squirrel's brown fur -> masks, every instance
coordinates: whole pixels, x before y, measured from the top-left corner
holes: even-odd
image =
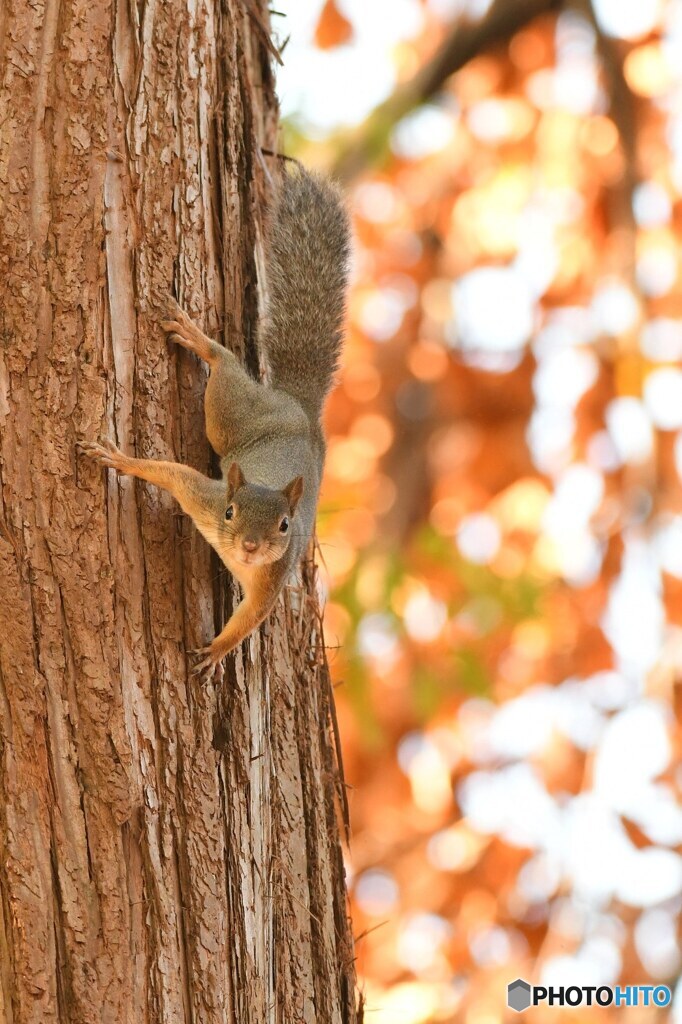
[[[259,334],[270,368],[270,387],[252,379],[229,351],[207,337],[175,303],[163,325],[173,340],[208,361],[211,370],[205,396],[206,431],[209,441],[221,458],[222,480],[212,480],[188,467],[173,463],[137,459],[124,455],[110,442],[80,444],[85,453],[120,472],[138,476],[170,491],[239,581],[245,596],[220,634],[200,652],[201,660],[194,671],[209,671],[265,618],[303,553],[313,528],[324,459],[324,439],[320,419],[324,399],[333,383],[341,347],[349,255],[349,225],[337,190],[323,179],[302,170],[284,177],[275,203],[267,261],[268,299]]]

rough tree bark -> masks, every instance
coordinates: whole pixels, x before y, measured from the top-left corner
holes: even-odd
[[[268,178],[259,149],[275,144],[276,106],[262,23],[268,12],[250,0],[3,0],[0,16],[0,1020],[9,1024],[262,1024],[269,1021],[346,1024],[356,1020],[353,963],[335,805],[342,791],[329,727],[331,700],[311,567],[299,597],[285,594],[273,619],[228,666],[225,680],[202,686],[189,681],[186,651],[210,640],[228,613],[231,586],[207,546],[164,494],[128,478],[115,479],[75,453],[76,440],[112,436],[124,450],[143,456],[181,459],[206,471],[210,459],[202,421],[203,368],[185,352],[170,350],[152,315],[152,296],[172,289],[209,332],[218,333],[257,371],[255,336],[257,268]]]

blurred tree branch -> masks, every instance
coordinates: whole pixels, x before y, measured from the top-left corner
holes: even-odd
[[[609,100],[609,114],[617,128],[624,160],[623,175],[609,191],[611,221],[614,228],[620,228],[627,237],[627,244],[624,248],[623,270],[632,286],[636,291],[635,267],[636,257],[636,226],[633,203],[634,192],[639,180],[637,149],[636,100],[625,78],[623,58],[617,42],[603,32],[596,16],[593,0],[579,0],[578,8],[584,11],[596,34],[598,53],[604,74]]]
[[[537,16],[561,8],[564,0],[495,0],[485,17],[476,22],[458,20],[429,61],[409,80],[400,84],[390,97],[376,108],[359,127],[346,137],[340,154],[333,167],[333,173],[342,180],[349,180],[381,158],[386,149],[393,126],[410,111],[425,102],[437,93],[449,77],[482,52],[495,45],[504,42]]]
[[[623,56],[618,42],[603,31],[597,17],[593,0],[576,0],[577,8],[586,15],[595,32],[598,53],[605,80],[609,103],[608,112],[617,129],[623,157],[623,174],[606,189],[607,212],[611,231],[618,234],[618,270],[639,302],[639,316],[631,328],[620,335],[613,358],[618,393],[641,395],[646,374],[646,362],[640,347],[639,336],[647,303],[637,280],[637,225],[634,213],[634,192],[640,180],[638,156],[636,99],[625,77]],[[639,507],[643,494],[649,494],[654,501],[660,490],[657,484],[658,460],[657,456],[658,440],[655,436],[650,457],[642,462],[627,466],[624,472],[623,493],[623,513],[627,519],[626,509]]]

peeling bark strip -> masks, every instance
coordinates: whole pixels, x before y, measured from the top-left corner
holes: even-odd
[[[76,458],[75,440],[114,436],[124,450],[144,457],[179,458],[206,471],[209,456],[202,423],[203,368],[182,350],[169,350],[149,311],[153,294],[173,289],[208,331],[217,332],[255,368],[256,260],[266,193],[260,146],[274,147],[276,117],[269,54],[243,0],[6,0],[0,7],[0,1019],[8,1024],[266,1024],[351,1024],[356,1020],[352,948],[334,803],[338,777],[329,726],[331,698],[310,574],[295,614],[285,598],[267,634],[251,638],[249,655],[231,665],[224,684],[190,685],[185,651],[208,641],[224,618],[225,579],[205,544],[164,494]]]

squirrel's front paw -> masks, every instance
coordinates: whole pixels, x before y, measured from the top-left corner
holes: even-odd
[[[131,460],[126,456],[109,440],[105,440],[101,443],[82,441],[78,442],[78,446],[85,455],[96,460],[106,467],[115,469],[121,472],[125,472],[129,467]]]
[[[190,656],[196,659],[190,673],[192,676],[197,677],[206,682],[209,681],[220,664],[226,652],[215,648],[213,644],[189,652]]]

